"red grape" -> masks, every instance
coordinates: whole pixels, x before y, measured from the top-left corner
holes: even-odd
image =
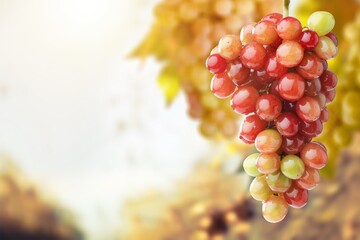
[[[287,72],[287,68],[278,63],[277,59],[276,58],[276,53],[272,53],[268,58],[265,63],[265,67],[267,74],[271,77],[275,78],[279,78],[286,74]]]
[[[299,75],[295,73],[287,73],[280,79],[278,84],[279,86],[279,93],[283,99],[290,101],[296,101],[300,99],[304,94],[305,88],[305,83],[303,78]]]
[[[338,80],[336,75],[332,72],[327,70],[320,76],[321,86],[322,84],[322,90],[330,90],[336,87]]]
[[[313,80],[306,80],[305,83],[305,95],[313,97],[317,96],[319,92],[320,92],[322,87],[321,84],[320,79],[316,78]]]
[[[313,122],[309,122],[301,121],[300,123],[300,127],[299,129],[300,133],[306,137],[311,138],[313,138],[321,134],[323,127],[322,123],[319,118],[318,120],[317,120]]]
[[[267,126],[267,122],[262,120],[255,114],[251,115],[249,115],[245,117],[241,125],[240,130],[240,135],[242,138],[248,142],[254,143],[257,135],[264,130]]]
[[[254,40],[258,43],[264,45],[273,44],[278,37],[278,33],[277,33],[275,24],[273,22],[265,20],[261,21],[254,26],[253,32]]]
[[[335,46],[338,46],[338,40],[335,34],[331,32],[325,35],[326,36],[328,37],[334,42]]]
[[[300,44],[294,41],[284,41],[278,48],[276,54],[277,52],[277,58],[279,63],[284,66],[289,68],[297,66],[302,60],[304,55],[304,51]]]
[[[336,91],[334,87],[333,89],[331,89],[327,91],[323,91],[324,94],[326,98],[326,103],[328,104],[332,102],[335,98],[336,94]]]
[[[242,64],[240,60],[235,60],[229,64],[228,70],[228,74],[230,78],[231,78],[235,85],[239,86],[247,81],[250,75],[250,69],[249,69]]]
[[[280,134],[288,137],[293,136],[297,134],[299,129],[299,120],[295,114],[288,112],[284,112],[286,113],[282,113],[276,120],[276,127]]]
[[[242,43],[243,44],[247,44],[254,41],[253,34],[252,34],[255,23],[250,23],[246,25],[241,29],[240,35],[240,39]]]
[[[291,17],[286,17],[284,18],[278,22],[277,27],[277,32],[280,37],[285,40],[294,40],[298,38],[302,32],[302,26],[299,20],[295,18]]]
[[[281,112],[282,108],[282,104],[278,97],[274,95],[270,94],[266,94],[259,97],[256,104],[256,112],[259,117],[264,120],[269,122],[274,120],[278,117]]]
[[[273,173],[279,170],[280,166],[280,156],[276,153],[261,153],[258,157],[256,161],[256,166],[258,171],[263,174],[268,174]]]
[[[217,98],[226,98],[230,96],[235,90],[236,87],[227,74],[228,73],[221,73],[223,74],[218,74],[214,75],[214,76],[211,83],[211,90]]]
[[[327,108],[325,107],[321,112],[321,114],[319,120],[323,123],[327,122],[329,118],[329,113]]]
[[[315,142],[311,142],[311,143],[306,144],[302,150],[301,151],[300,155],[306,166],[311,168],[320,169],[324,167],[326,165],[328,157],[326,152],[322,146]]]
[[[278,131],[271,129],[266,129],[258,134],[255,141],[255,146],[258,151],[262,153],[273,153],[277,152],[280,148],[282,143],[282,139],[281,136]]]
[[[214,73],[215,74],[223,73],[226,69],[227,65],[227,61],[218,54],[213,54],[208,57],[206,61],[206,65],[210,72]]]
[[[315,98],[307,96],[303,96],[296,104],[296,112],[300,119],[307,122],[313,122],[320,118],[321,108],[319,103]]]
[[[320,181],[320,174],[318,170],[312,168],[306,167],[303,175],[300,179],[296,180],[295,179],[295,184],[299,187],[303,189],[310,190],[314,189],[317,186]]]
[[[301,208],[305,206],[307,204],[308,200],[308,190],[307,190],[297,187],[294,183],[290,188],[284,195],[284,197],[287,203],[292,207],[297,208]]]
[[[289,137],[283,137],[282,148],[283,151],[288,154],[297,154],[301,151],[304,146],[306,142],[306,140],[304,136],[300,134],[297,134],[297,135]]]
[[[309,52],[305,52],[303,59],[297,67],[297,72],[304,78],[310,80],[320,77],[323,72],[323,66],[322,61],[316,54]]]
[[[313,31],[309,30],[305,30],[300,34],[299,41],[300,45],[306,50],[311,50],[315,48],[319,41],[319,37],[317,33]]]
[[[240,56],[241,62],[247,67],[251,69],[258,70],[262,69],[264,65],[266,58],[266,52],[263,46],[255,42],[253,42],[244,46],[241,51]]]
[[[258,92],[254,87],[250,86],[241,86],[233,95],[231,101],[231,105],[235,112],[241,114],[248,114],[254,112],[255,112],[257,99],[259,98],[259,94]]]

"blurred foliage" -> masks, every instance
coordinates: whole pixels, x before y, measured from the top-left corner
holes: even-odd
[[[123,208],[123,219],[125,223],[124,227],[119,239],[134,240],[152,239],[156,240],[165,239],[169,240],[192,239],[222,239],[223,234],[228,231],[230,235],[240,238],[247,234],[250,228],[249,221],[254,216],[253,208],[249,199],[244,195],[247,190],[248,181],[247,177],[225,172],[219,162],[215,161],[210,166],[203,163],[198,164],[190,175],[178,182],[174,191],[168,193],[153,191],[142,196],[128,201]]]
[[[199,131],[205,137],[213,139],[225,138],[232,139],[238,132],[237,118],[241,117],[233,112],[227,101],[218,99],[212,95],[209,87],[211,79],[211,75],[205,67],[205,61],[212,48],[216,46],[221,37],[226,34],[239,34],[243,24],[257,20],[266,13],[281,10],[281,0],[163,0],[154,9],[155,21],[150,31],[141,44],[132,52],[131,57],[144,58],[152,56],[164,63],[164,68],[159,76],[158,83],[167,103],[171,104],[181,89],[186,95],[190,117],[200,120]]]
[[[0,239],[9,240],[20,240],[24,239],[29,240],[79,240],[83,239],[82,234],[76,226],[74,222],[74,217],[66,210],[56,204],[45,200],[36,189],[17,167],[13,165],[13,161],[9,157],[1,155],[0,160]]]

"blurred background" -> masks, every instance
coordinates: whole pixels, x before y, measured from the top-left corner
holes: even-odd
[[[339,85],[336,100],[329,108],[331,117],[319,139],[328,147],[331,160],[329,165],[323,172],[322,182],[311,196],[311,201],[305,209],[292,212],[283,223],[275,225],[267,224],[259,213],[259,205],[248,198],[249,179],[241,171],[242,160],[252,149],[239,143],[237,139],[239,116],[233,114],[226,102],[218,100],[209,93],[210,76],[204,66],[205,59],[220,37],[227,33],[239,34],[241,27],[246,23],[258,20],[267,13],[283,11],[281,0],[119,0],[40,0],[36,1],[0,0],[0,235],[0,239],[120,239],[128,240],[247,239],[360,239],[360,195],[358,191],[360,152],[355,146],[359,143],[360,113],[356,103],[360,98],[360,3],[355,0],[292,1],[290,12],[304,22],[313,11],[324,10],[332,12],[338,21],[335,30],[340,42],[340,56],[329,65],[339,76]]]

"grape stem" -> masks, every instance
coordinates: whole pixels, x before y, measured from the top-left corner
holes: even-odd
[[[285,17],[289,16],[289,11],[290,1],[292,0],[283,0],[283,17]]]

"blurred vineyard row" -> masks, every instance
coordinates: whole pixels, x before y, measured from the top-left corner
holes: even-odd
[[[32,184],[22,171],[15,166],[12,159],[6,156],[2,155],[0,159],[0,239],[9,240],[39,240],[43,239],[62,240],[80,240],[84,239],[82,233],[76,224],[74,218],[70,212],[53,201],[46,199],[34,184]]]

